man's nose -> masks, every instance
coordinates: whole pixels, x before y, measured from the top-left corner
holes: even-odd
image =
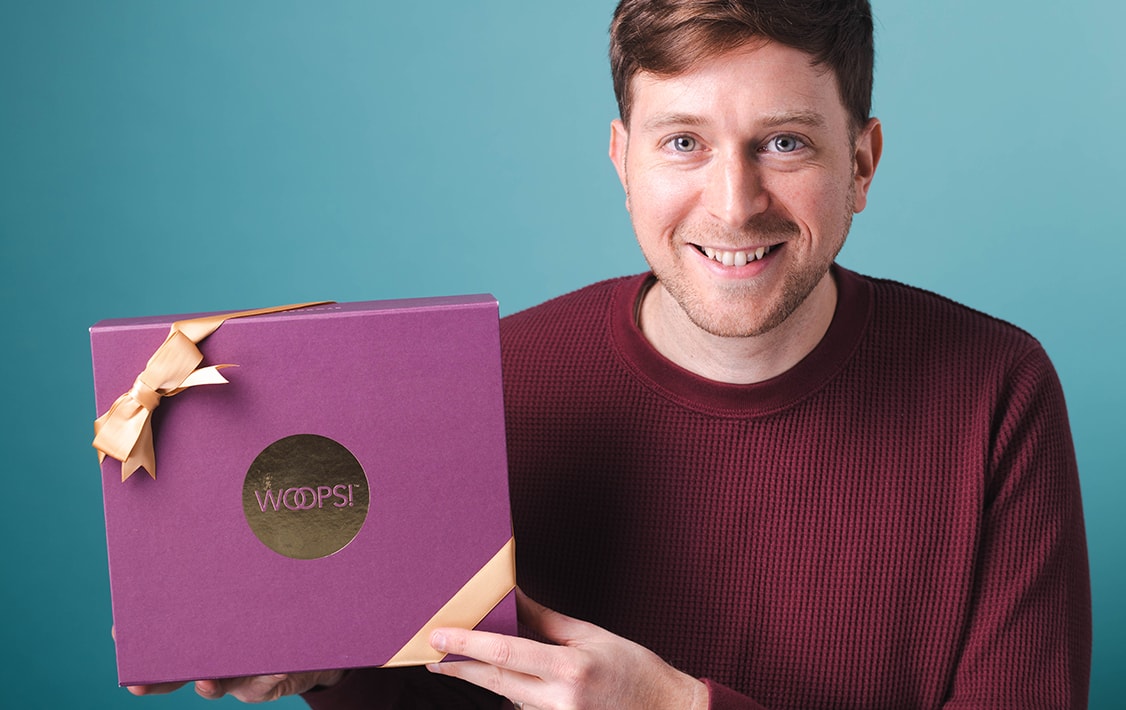
[[[742,154],[733,153],[721,156],[710,165],[705,197],[706,207],[715,218],[734,229],[743,228],[752,217],[765,211],[769,204],[769,196],[763,185],[762,176],[752,157]]]

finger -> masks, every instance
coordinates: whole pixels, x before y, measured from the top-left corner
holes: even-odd
[[[197,680],[194,685],[196,693],[203,697],[211,699],[216,699],[223,696],[224,692],[222,682],[218,680]]]
[[[441,628],[435,630],[430,637],[431,646],[439,651],[467,657],[501,668],[531,675],[539,676],[543,669],[549,667],[550,660],[545,649],[555,648],[532,640],[488,632],[455,628]]]
[[[289,693],[290,678],[289,674],[274,674],[270,675],[256,676],[241,680],[244,681],[227,688],[227,693],[245,703],[256,703],[274,701]]]
[[[243,702],[250,703],[265,702],[275,700],[285,694],[282,686],[289,677],[287,673],[211,680],[196,681],[196,692],[203,697],[210,699],[216,699],[228,694]]]
[[[504,697],[522,701],[531,706],[533,701],[544,689],[544,682],[538,678],[522,673],[502,668],[478,661],[455,661],[440,663],[428,664],[427,669],[434,673],[459,678],[491,691]]]

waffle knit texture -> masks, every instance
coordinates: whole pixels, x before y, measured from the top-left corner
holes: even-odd
[[[1078,479],[1062,390],[1043,348],[1025,332],[928,292],[834,268],[840,296],[834,319],[822,342],[795,367],[774,379],[750,385],[722,384],[695,376],[658,355],[636,326],[635,305],[651,277],[642,275],[602,282],[504,319],[502,331],[511,485],[519,584],[536,601],[642,644],[674,666],[708,682],[713,709],[1086,708],[1091,643],[1089,577]],[[359,707],[496,707],[498,701],[434,695],[463,692],[456,685],[409,670],[354,672],[340,687],[305,696],[319,710]]]

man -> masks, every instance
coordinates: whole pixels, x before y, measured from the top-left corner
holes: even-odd
[[[848,272],[834,264],[855,212],[862,210],[882,152],[881,123],[870,117],[872,26],[868,2],[622,0],[611,28],[611,58],[621,117],[611,125],[610,155],[625,189],[631,220],[652,273],[598,284],[505,319],[502,330],[514,519],[525,639],[446,628],[433,634],[433,646],[474,659],[425,669],[373,670],[200,682],[200,693],[258,699],[304,690],[312,707],[496,707],[500,699],[474,690],[465,680],[528,708],[1085,708],[1090,648],[1090,602],[1079,486],[1061,391],[1043,350],[1030,335],[929,293]]]

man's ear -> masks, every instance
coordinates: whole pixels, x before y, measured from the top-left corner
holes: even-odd
[[[859,213],[866,207],[867,195],[881,157],[883,145],[882,126],[879,120],[871,117],[857,138],[855,145],[854,158],[854,185],[855,189],[854,212]]]
[[[617,172],[620,181],[627,195],[627,209],[629,192],[626,171],[626,158],[628,150],[628,132],[621,119],[616,119],[611,122],[611,131],[609,143],[609,156]]]

